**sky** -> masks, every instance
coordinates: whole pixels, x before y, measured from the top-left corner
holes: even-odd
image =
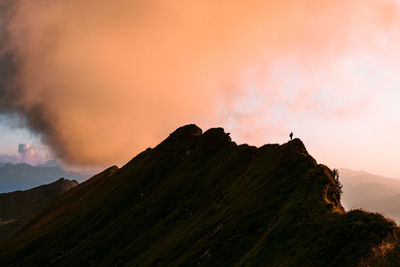
[[[85,168],[125,163],[145,148],[155,146],[176,128],[185,124],[196,123],[204,130],[213,127],[223,127],[237,143],[256,145],[287,142],[290,131],[304,142],[308,150],[318,161],[332,168],[351,168],[400,179],[399,153],[400,113],[400,2],[396,0],[360,0],[338,1],[312,0],[250,1],[116,0],[81,1],[77,0],[4,0],[0,5],[0,154],[28,161],[18,150],[21,146],[37,156],[28,158],[33,163],[55,158],[72,167]]]

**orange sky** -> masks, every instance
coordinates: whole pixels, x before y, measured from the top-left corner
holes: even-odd
[[[316,158],[332,167],[360,168],[382,174],[400,176],[400,168],[390,159],[397,156],[400,146],[388,140],[397,136],[400,111],[395,100],[399,100],[396,86],[400,84],[399,65],[399,3],[393,0],[315,1],[249,1],[117,0],[61,1],[39,0],[16,0],[7,28],[9,32],[6,49],[12,50],[18,60],[17,85],[21,96],[11,101],[11,106],[27,119],[26,125],[34,132],[39,134],[52,151],[66,162],[75,165],[106,165],[125,162],[145,148],[156,144],[175,128],[188,123],[196,123],[203,128],[223,125],[236,141],[259,145],[270,142],[284,142],[292,129],[302,139]],[[376,162],[377,155],[389,156],[384,162]]]

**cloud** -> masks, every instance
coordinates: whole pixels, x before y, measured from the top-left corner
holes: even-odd
[[[29,144],[25,143],[22,143],[18,145],[18,154],[0,154],[0,163],[11,163],[15,164],[22,163],[27,163],[31,165],[35,165],[45,163],[48,158],[36,152],[35,148]]]
[[[18,152],[21,157],[24,161],[29,161],[35,157],[36,155],[34,148],[32,147],[28,144],[19,144],[18,147]]]
[[[206,127],[222,124],[241,132],[240,120],[251,124],[257,121],[257,113],[275,120],[280,107],[293,113],[312,110],[322,114],[344,114],[350,109],[341,106],[334,110],[325,111],[317,93],[321,90],[320,77],[339,88],[353,82],[352,78],[335,79],[336,75],[327,75],[324,71],[349,51],[357,51],[356,55],[363,55],[371,45],[380,45],[379,37],[373,34],[391,32],[396,22],[397,7],[392,1],[271,1],[169,1],[109,0],[86,1],[14,0],[0,3],[1,24],[7,26],[0,33],[0,112],[19,114],[23,125],[41,136],[44,143],[48,145],[59,158],[74,165],[101,165],[126,161],[145,147],[156,144],[169,132],[182,124],[194,122]],[[246,110],[252,102],[245,102],[242,96],[251,92],[262,101],[258,110]],[[258,128],[264,129],[270,124],[276,134],[284,131],[265,120]],[[354,87],[344,87],[343,95]],[[253,136],[246,131],[242,136]]]

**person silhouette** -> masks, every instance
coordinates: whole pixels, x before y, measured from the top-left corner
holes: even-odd
[[[289,136],[290,138],[291,141],[293,137],[293,132],[291,132]]]

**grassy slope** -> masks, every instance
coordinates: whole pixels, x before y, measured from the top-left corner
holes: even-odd
[[[345,213],[339,201],[339,193],[330,170],[326,167],[318,164],[307,152],[301,141],[297,139],[283,145],[266,145],[260,148],[234,144],[221,128],[212,129],[202,134],[198,127],[190,125],[178,129],[156,148],[144,151],[121,169],[113,167],[75,188],[55,201],[28,223],[6,246],[0,247],[0,265],[28,265],[51,264],[63,266],[87,265],[92,264],[108,266],[113,265],[151,266],[156,265],[187,265],[204,264],[217,266],[266,265],[278,266],[297,265],[350,266],[355,265],[370,254],[371,248],[377,247],[385,240],[398,232],[396,225],[379,215],[358,211]]]
[[[51,201],[63,193],[78,185],[79,182],[67,180],[62,178],[54,182],[28,190],[0,194],[0,242],[4,241],[11,235],[17,231],[19,227],[29,219],[33,215]]]

